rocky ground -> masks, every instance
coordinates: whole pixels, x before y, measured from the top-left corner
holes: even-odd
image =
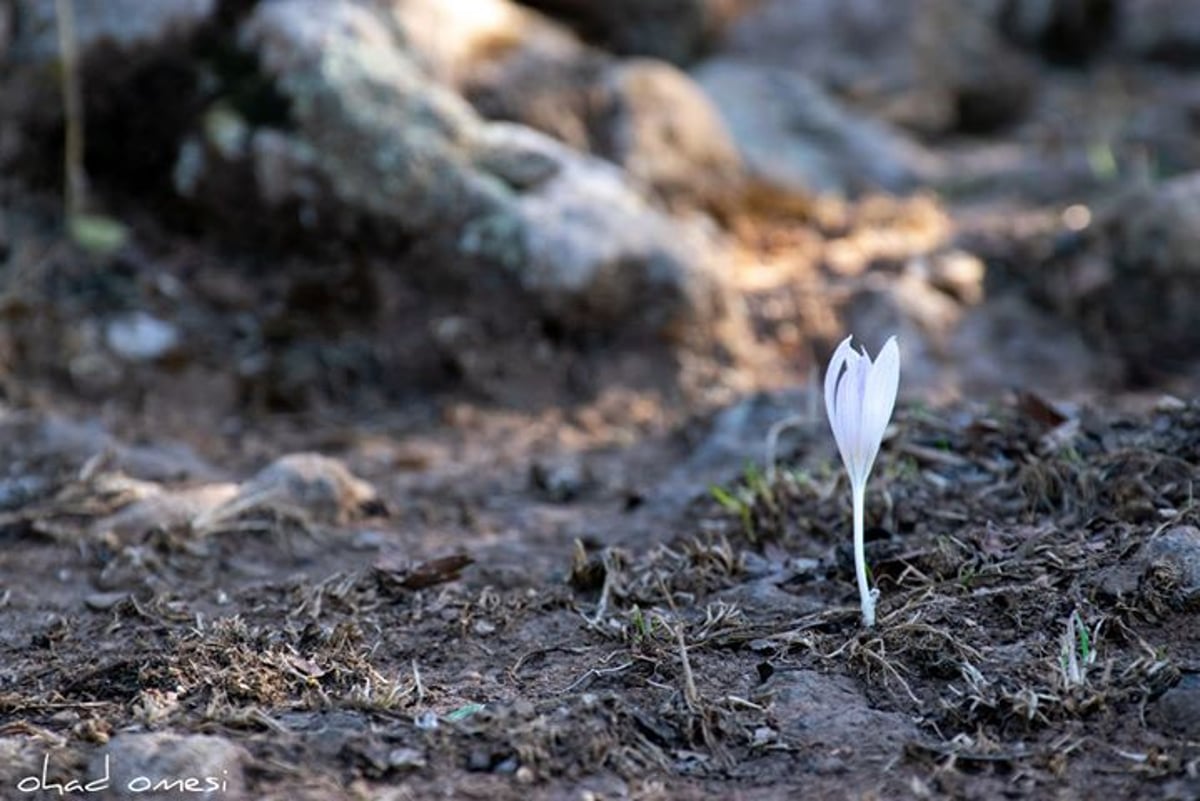
[[[297,799],[1060,798],[1193,798],[1200,794],[1200,635],[1193,620],[1200,593],[1200,408],[1197,398],[1200,196],[1200,17],[1170,0],[683,0],[594,4],[569,0],[107,0],[103,4],[0,0],[0,798],[50,798],[102,781],[88,797]],[[902,345],[901,398],[867,494],[868,560],[881,596],[879,627],[861,630],[850,550],[850,498],[813,380],[846,331],[874,349],[894,332]]]

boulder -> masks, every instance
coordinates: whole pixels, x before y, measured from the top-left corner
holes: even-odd
[[[217,6],[217,0],[157,0],[153,3],[146,3],[142,0],[106,0],[102,3],[75,3],[74,25],[75,39],[80,52],[85,55],[100,44],[107,44],[126,52],[161,46],[165,41],[185,39],[210,20]],[[19,32],[13,44],[11,56],[18,63],[46,63],[57,61],[59,56],[56,0],[14,0],[13,11]],[[8,16],[5,10],[0,9],[0,21]],[[0,22],[0,42],[6,26]]]
[[[225,738],[207,735],[180,735],[163,732],[122,733],[112,738],[106,747],[93,755],[90,766],[91,776],[109,776],[111,794],[105,796],[117,799],[152,799],[160,801],[195,795],[237,800],[246,798],[243,768],[249,757],[243,748]]]
[[[791,69],[759,65],[735,59],[720,58],[704,63],[692,73],[722,115],[749,173],[758,180],[797,192],[855,193],[872,188],[900,191],[914,187],[919,175],[931,168],[926,152],[891,126],[854,112],[837,102],[816,84]]]
[[[152,14],[131,14],[125,30],[115,4],[81,4],[76,8],[85,85],[98,105],[120,76],[91,75],[106,62],[89,58],[100,42],[169,52],[212,72],[205,107],[192,117],[164,102],[151,115],[190,122],[155,130],[167,141],[127,141],[127,148],[175,154],[174,164],[157,178],[198,216],[227,231],[259,240],[265,234],[286,248],[307,241],[353,238],[361,247],[406,254],[457,287],[482,292],[515,285],[527,293],[530,314],[554,317],[568,329],[615,325],[671,332],[725,308],[715,260],[721,245],[702,222],[672,218],[642,194],[641,184],[674,181],[689,171],[678,158],[659,174],[644,168],[641,183],[603,159],[582,154],[524,127],[488,122],[455,90],[456,81],[528,32],[532,48],[562,49],[573,57],[591,52],[569,33],[529,11],[495,0],[462,15],[446,4],[419,0],[391,3],[344,0],[282,0],[254,5],[242,18],[215,18],[214,2],[156,2]],[[54,55],[52,4],[23,0],[19,26],[12,46],[26,67]],[[203,47],[187,38],[205,26],[234,25],[224,33],[240,47],[250,73],[235,79],[206,62]],[[619,141],[629,159],[643,165],[652,160],[645,151],[674,130],[662,119],[628,126],[631,133]],[[38,114],[58,115],[57,84],[47,80],[25,105],[5,103],[4,124],[22,125]],[[703,114],[703,99],[678,75],[650,69],[648,95],[667,85]],[[700,147],[691,173],[708,175],[710,153]],[[109,132],[93,124],[88,141],[103,141]],[[160,62],[151,56],[138,61],[150,74]],[[192,110],[198,95],[189,94],[177,102]],[[463,37],[443,35],[450,25],[461,26]],[[619,82],[641,85],[633,71]]]
[[[1114,0],[1120,4],[1117,39],[1121,49],[1133,55],[1189,66],[1200,64],[1200,7],[1193,3],[1181,3],[1176,0]]]
[[[607,72],[606,88],[610,107],[605,117],[608,124],[602,136],[601,154],[620,164],[632,177],[665,196],[715,201],[738,187],[742,177],[742,164],[738,149],[721,116],[709,98],[688,75],[668,64],[647,59],[633,59],[622,62]]]
[[[657,0],[651,3],[640,0],[611,0],[604,2],[589,0],[522,0],[528,5],[567,22],[586,38],[621,54],[650,56],[681,64],[688,62],[712,45],[719,35],[742,10],[752,4],[746,0]]]
[[[850,678],[806,669],[779,670],[756,689],[753,698],[761,703],[769,704],[775,720],[780,721],[781,730],[790,742],[833,770],[844,770],[847,758],[885,761],[899,758],[908,744],[921,741],[921,734],[908,716],[899,712],[876,709],[869,704]]]
[[[392,8],[414,49],[429,59],[432,72],[460,91],[485,118],[526,124],[571,146],[618,163],[638,184],[665,198],[709,206],[739,184],[742,166],[728,131],[709,99],[687,74],[665,62],[648,58],[617,59],[580,41],[569,30],[528,10],[497,0],[485,0],[469,23],[459,23],[450,5],[429,0],[409,0]],[[449,25],[459,32],[451,38],[444,35]]]
[[[813,0],[761,0],[750,7],[731,24],[719,49],[719,56],[759,65],[793,70],[832,92],[846,94],[861,100],[880,99],[911,88],[915,72],[907,34],[911,25],[917,0]]]
[[[113,168],[128,185],[146,180],[141,167],[158,164],[174,143],[165,144],[160,136],[179,125],[179,112],[187,114],[193,76],[175,60],[216,17],[217,0],[166,0],[150,3],[133,0],[73,3],[74,39],[83,80],[83,104],[88,123],[88,162]],[[62,157],[63,111],[58,28],[54,0],[12,0],[0,6],[0,54],[5,68],[0,71],[0,169],[31,175],[40,182],[57,182]],[[155,81],[144,80],[157,59],[159,70]],[[133,144],[128,141],[130,131],[135,129],[144,140]],[[161,95],[169,95],[173,107],[160,106]],[[137,90],[122,85],[140,80]],[[132,168],[118,160],[132,159]]]
[[[1011,39],[1055,62],[1070,64],[1084,63],[1109,45],[1114,37],[1118,14],[1119,0],[1008,0],[1001,12],[1002,29]]]
[[[934,131],[958,130],[976,133],[990,132],[1016,123],[1030,106],[1036,85],[1037,68],[1033,56],[1023,51],[1003,33],[1002,20],[1005,0],[920,0],[914,17],[911,37],[920,92],[924,95],[920,103],[927,113],[922,126]]]
[[[340,213],[366,217],[425,240],[425,250],[466,283],[488,285],[498,270],[511,276],[534,297],[540,310],[571,327],[627,323],[659,331],[707,318],[721,308],[719,280],[708,255],[714,243],[701,226],[669,217],[649,204],[616,168],[518,125],[484,122],[455,92],[431,81],[380,16],[358,3],[287,0],[258,7],[241,34],[290,103],[294,131],[270,133],[280,160],[295,167],[295,179],[271,193],[301,207],[328,186]],[[318,217],[322,206],[313,202],[299,219]]]
[[[1054,289],[1051,300],[1067,315],[1077,320],[1094,344],[1120,357],[1128,379],[1138,382],[1153,381],[1193,365],[1200,342],[1195,311],[1200,300],[1200,172],[1193,171],[1155,185],[1133,189],[1096,214],[1096,221],[1081,233],[1077,252],[1048,266],[1046,285]]]
[[[701,221],[680,220],[661,213],[630,187],[618,169],[602,160],[580,156],[556,141],[521,126],[497,123],[487,126],[482,140],[490,162],[506,164],[506,174],[530,163],[547,172],[547,178],[519,196],[499,217],[480,217],[466,226],[461,240],[464,250],[514,265],[522,286],[537,297],[548,312],[560,320],[606,325],[624,322],[653,331],[671,331],[698,326],[727,315],[723,284],[712,254],[720,252],[721,242],[715,231]],[[516,226],[517,240],[514,244],[504,227]],[[535,168],[522,167],[522,175]]]

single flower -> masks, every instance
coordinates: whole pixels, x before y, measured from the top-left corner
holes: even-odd
[[[899,352],[895,337],[890,337],[873,363],[864,349],[861,353],[853,349],[850,335],[835,349],[825,379],[825,400],[827,412],[838,449],[850,479],[853,501],[855,564],[864,625],[869,628],[874,626],[877,591],[870,588],[867,581],[863,526],[865,487],[895,405],[899,381]]]

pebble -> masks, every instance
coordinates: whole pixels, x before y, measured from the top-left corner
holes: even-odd
[[[104,592],[94,593],[86,597],[84,602],[87,607],[94,611],[106,611],[111,609],[129,597],[129,593],[121,591],[115,591],[111,592]]]
[[[1188,673],[1183,676],[1178,684],[1162,695],[1148,711],[1147,722],[1166,733],[1182,737],[1188,740],[1200,740],[1200,674]]]
[[[181,337],[175,326],[143,311],[137,311],[111,320],[105,330],[105,341],[109,348],[119,356],[129,361],[139,362],[150,361],[160,358],[176,348]]]
[[[90,769],[91,775],[102,775],[107,768],[111,779],[108,799],[140,799],[144,801],[176,801],[184,797],[208,797],[231,801],[244,798],[243,764],[248,757],[243,749],[225,738],[206,735],[185,735],[157,732],[151,733],[121,734],[112,738],[107,747],[96,752],[91,759]]]
[[[1143,587],[1158,585],[1169,591],[1172,602],[1182,608],[1190,606],[1200,601],[1200,529],[1193,526],[1184,525],[1172,527],[1145,544],[1137,562],[1142,566]]]

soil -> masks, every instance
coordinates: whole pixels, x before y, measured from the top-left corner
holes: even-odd
[[[256,799],[403,799],[1200,798],[1200,511],[1193,492],[1200,465],[1200,405],[1158,393],[1195,394],[1187,375],[1135,397],[1104,383],[1073,385],[1066,342],[1044,336],[1044,360],[1011,383],[1053,389],[988,394],[936,404],[920,386],[907,385],[869,485],[867,558],[881,594],[878,626],[862,629],[850,550],[850,494],[810,376],[841,331],[831,298],[846,275],[894,275],[908,258],[941,248],[951,226],[987,260],[990,275],[981,315],[1024,287],[1062,231],[1061,207],[1116,195],[1127,175],[1104,180],[1076,164],[1053,173],[1035,142],[1058,118],[992,139],[932,143],[952,165],[956,184],[922,196],[845,201],[747,198],[721,221],[742,242],[747,264],[734,266],[757,336],[747,354],[699,355],[613,337],[581,342],[508,316],[495,298],[462,298],[343,244],[311,255],[267,253],[173,229],[118,192],[108,201],[137,239],[116,257],[83,253],[60,235],[54,194],[3,180],[5,273],[0,484],[0,798],[57,797],[17,789],[50,756],[52,778],[87,776],[97,757],[131,734],[205,735],[237,747],[216,766],[234,778],[216,797]],[[104,357],[102,319],[148,305],[182,330],[185,344],[151,364]],[[986,376],[989,357],[951,349],[945,370]],[[1018,335],[992,334],[999,355],[1042,319],[1018,316]],[[1075,102],[1094,90],[1067,76],[1052,86]],[[767,462],[768,430],[798,414]],[[186,511],[208,498],[228,512],[202,519]],[[275,461],[302,452],[331,456],[337,463]],[[1108,123],[1093,120],[1075,135],[1085,141]],[[1021,168],[993,170],[999,149]],[[836,246],[858,255],[831,270]]]
[[[1193,497],[1200,445],[1200,405],[1169,401],[1135,414],[1067,412],[1029,393],[984,408],[902,405],[874,473],[868,497],[868,560],[882,595],[877,629],[860,627],[849,543],[849,494],[822,417],[804,417],[782,438],[775,470],[762,468],[765,428],[813,399],[796,391],[753,396],[717,414],[684,414],[646,396],[615,395],[573,408],[518,412],[456,401],[339,421],[332,413],[250,418],[230,436],[188,449],[125,418],[130,445],[41,411],[8,411],[3,426],[3,735],[20,744],[2,780],[12,788],[50,751],[63,776],[79,775],[110,739],[134,731],[216,735],[245,748],[245,798],[606,798],[1193,797],[1200,792],[1192,679],[1200,668],[1194,601],[1200,596],[1200,518]],[[147,496],[147,486],[190,486],[245,475],[261,455],[310,450],[337,455],[380,496],[322,515],[300,506],[257,506],[204,531],[169,521],[121,527],[110,515]]]

